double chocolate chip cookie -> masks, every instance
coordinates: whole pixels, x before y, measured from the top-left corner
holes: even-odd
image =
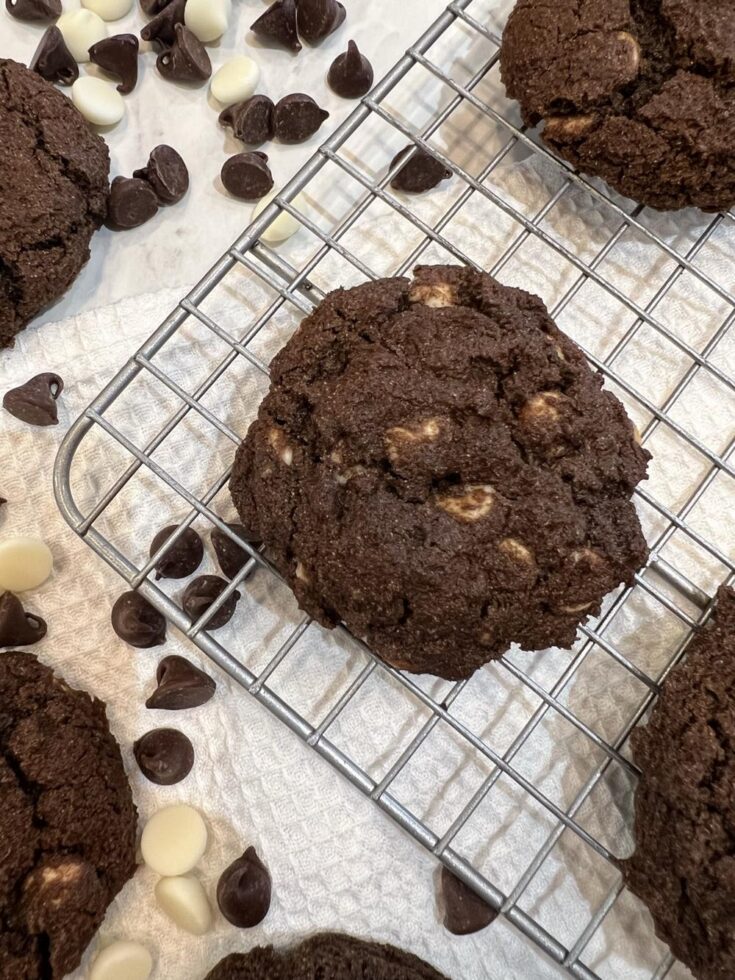
[[[578,347],[555,326],[540,299],[467,268],[418,267],[414,279],[388,279],[329,294],[272,362],[270,390],[236,456],[230,490],[247,532],[264,543],[275,565],[291,585],[302,608],[328,628],[342,621],[387,661],[403,669],[462,679],[516,643],[528,651],[572,644],[580,621],[599,611],[602,597],[621,582],[629,582],[648,554],[630,494],[646,472],[647,458],[618,399],[602,389],[602,376],[591,371]]]
[[[635,799],[635,853],[623,866],[628,886],[648,904],[658,934],[699,980],[727,980],[735,975],[735,937],[732,926],[735,907],[735,712],[735,591],[724,587],[719,590],[714,617],[689,646],[685,662],[674,669],[666,681],[647,725],[634,731],[632,741],[634,759],[642,772]]]
[[[92,131],[72,103],[39,75],[10,60],[0,59],[0,349],[12,345],[15,336],[35,315],[65,292],[89,257],[89,241],[105,216],[108,189],[109,155],[105,142]]]
[[[109,730],[103,703],[69,686],[29,653],[9,652],[0,655],[0,977],[36,980],[64,977],[77,967],[108,906],[135,869],[136,813],[118,747]]]
[[[543,139],[557,152],[585,173],[600,177],[624,195],[660,210],[695,206],[707,211],[729,210],[735,203],[735,11],[731,0],[554,0],[518,0],[507,24],[501,52],[501,74],[509,96],[519,101],[525,123],[533,126],[544,120]]]

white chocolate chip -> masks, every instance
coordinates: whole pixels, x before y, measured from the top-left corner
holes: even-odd
[[[151,973],[153,965],[151,956],[146,948],[135,942],[122,940],[118,940],[101,950],[92,964],[89,975],[89,980],[147,980]]]
[[[643,442],[642,435],[638,427],[633,423],[633,438],[637,445],[642,446]]]
[[[252,58],[245,56],[238,56],[226,62],[216,71],[211,80],[210,91],[214,98],[224,106],[228,106],[248,99],[255,93],[260,77],[260,70],[257,64]]]
[[[625,46],[628,54],[629,66],[629,72],[636,74],[640,64],[641,50],[639,43],[635,37],[629,33],[624,31],[619,31],[616,36]]]
[[[546,421],[551,422],[559,417],[559,411],[558,404],[565,398],[562,394],[552,391],[537,393],[525,403],[519,415],[521,422],[526,424],[535,421]]]
[[[532,552],[526,546],[516,539],[512,538],[506,538],[501,540],[498,547],[503,553],[514,560],[529,564],[532,564],[534,560]]]
[[[141,839],[141,850],[144,862],[155,872],[163,876],[176,876],[183,875],[192,870],[204,854],[207,843],[207,830],[205,822],[197,810],[187,804],[177,804],[160,809],[150,818],[145,827]]]
[[[543,135],[548,138],[559,140],[573,140],[581,137],[594,125],[595,117],[591,115],[577,115],[575,116],[553,116],[546,119]]]
[[[495,493],[491,485],[468,485],[463,488],[464,492],[460,495],[452,495],[448,494],[437,496],[437,505],[455,519],[467,522],[475,522],[486,516],[492,510]]]
[[[261,239],[267,243],[279,243],[293,236],[301,227],[300,222],[286,211],[281,211],[279,215],[268,225],[261,235]],[[273,190],[263,197],[255,206],[252,216],[254,221],[281,191]],[[303,199],[298,193],[290,203],[297,209],[302,206]]]
[[[65,42],[75,60],[80,63],[90,62],[89,51],[90,47],[107,36],[107,28],[105,23],[99,15],[91,10],[77,9],[63,14],[58,18],[56,25],[62,34]]]
[[[337,483],[342,486],[346,485],[353,477],[365,474],[367,471],[363,466],[358,464],[347,468],[347,469],[337,474],[336,479]]]
[[[573,564],[577,564],[582,561],[592,566],[598,566],[603,564],[603,559],[597,552],[587,547],[576,549],[570,554],[570,559]]]
[[[124,101],[113,82],[90,76],[84,76],[77,79],[72,86],[71,93],[72,101],[81,114],[91,123],[98,126],[109,126],[114,125],[122,119],[125,113]]]
[[[107,22],[111,21],[115,21],[126,15],[131,9],[133,4],[132,0],[81,0],[82,6],[98,15],[103,20]]]
[[[565,614],[577,614],[590,608],[593,604],[593,602],[589,602],[572,606],[563,606],[559,607],[559,611]]]
[[[162,877],[156,885],[154,891],[156,900],[162,909],[171,920],[182,929],[195,935],[202,935],[209,930],[212,920],[212,912],[204,888],[198,879],[188,876]]]
[[[285,465],[290,466],[293,461],[293,449],[289,444],[282,430],[275,428],[271,428],[268,435],[268,441],[271,446]]]
[[[186,27],[193,32],[201,42],[208,43],[216,40],[224,34],[227,29],[231,5],[229,0],[187,0],[184,13],[184,22]]]
[[[434,441],[440,433],[440,423],[438,419],[430,418],[412,427],[404,426],[398,426],[388,429],[385,434],[385,440],[388,454],[391,459],[395,459],[399,455],[403,445],[430,442]]]
[[[409,300],[414,303],[419,303],[432,308],[444,308],[456,305],[457,299],[456,292],[453,286],[448,283],[434,283],[430,284],[414,284],[409,293]]]
[[[0,591],[22,592],[39,587],[49,576],[53,568],[53,557],[47,545],[39,538],[19,536],[0,541]]]
[[[295,574],[297,579],[306,583],[310,583],[310,580],[305,567],[302,562],[298,561],[296,565]]]

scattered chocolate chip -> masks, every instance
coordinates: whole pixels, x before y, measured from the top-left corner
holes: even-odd
[[[166,638],[166,621],[164,616],[139,593],[135,591],[127,591],[119,596],[112,607],[111,616],[112,627],[117,636],[136,648],[147,649],[164,643]]]
[[[175,41],[169,50],[163,52],[158,56],[156,64],[159,71],[166,79],[177,81],[202,81],[208,79],[212,72],[210,59],[205,48],[193,32],[178,22],[175,27]]]
[[[271,190],[274,184],[273,178],[267,162],[268,158],[265,154],[257,151],[239,153],[226,160],[221,169],[221,179],[224,187],[229,193],[238,198],[249,201],[260,199]]]
[[[10,592],[4,592],[0,597],[0,647],[10,647],[30,645],[36,643],[46,635],[47,629],[46,622],[41,618],[25,611],[20,599],[14,594]]]
[[[327,77],[328,84],[337,95],[343,98],[350,99],[360,98],[368,92],[372,86],[374,77],[373,69],[369,61],[359,50],[355,42],[350,39],[346,53],[338,56],[332,63],[329,69]]]
[[[70,86],[79,78],[79,71],[77,63],[67,46],[60,30],[55,26],[50,26],[45,31],[33,56],[29,66],[30,70],[34,71],[47,81]]]
[[[3,407],[12,415],[21,421],[37,426],[49,426],[58,424],[57,400],[63,391],[64,385],[62,378],[54,373],[41,373],[22,385],[6,392],[3,398]]]
[[[224,870],[219,879],[216,894],[218,905],[223,916],[232,924],[241,928],[250,928],[259,924],[266,916],[270,907],[272,888],[271,878],[269,872],[256,853],[255,848],[251,846],[236,860]]]
[[[152,150],[147,163],[145,167],[134,171],[133,176],[144,180],[151,185],[160,204],[174,205],[183,198],[189,188],[189,174],[185,162],[177,151],[168,145],[162,144],[157,146]]]
[[[215,575],[202,575],[191,581],[184,592],[181,605],[193,623],[201,617],[228,586],[228,581]],[[241,595],[236,589],[230,594],[222,605],[206,624],[205,630],[213,630],[222,627],[231,619]]]
[[[441,891],[444,907],[444,926],[453,935],[469,935],[485,928],[495,920],[498,914],[497,910],[490,906],[463,882],[444,866],[441,872]]]
[[[308,95],[301,93],[295,93],[284,97],[274,106],[273,117],[274,134],[281,142],[291,144],[300,143],[311,137],[328,117],[329,113],[319,107],[317,103]]]
[[[173,785],[183,780],[191,770],[194,762],[194,750],[191,742],[187,736],[178,730],[170,728],[158,728],[147,732],[134,743],[133,750],[135,758],[142,773],[150,781],[159,785]]]
[[[158,203],[155,193],[148,183],[139,179],[119,176],[114,178],[110,186],[106,222],[107,227],[116,230],[128,230],[139,226],[152,218],[158,210]]]
[[[394,189],[416,193],[424,192],[435,187],[442,181],[452,176],[452,172],[428,152],[411,144],[396,155],[391,162],[391,169],[413,150],[413,154],[399,170],[391,181],[391,185]]]
[[[138,38],[132,34],[121,34],[105,38],[92,45],[89,49],[89,54],[91,62],[121,79],[117,89],[121,94],[128,94],[133,91],[137,82],[138,74],[138,59],[139,45]]]
[[[297,27],[299,35],[310,44],[316,44],[331,34],[344,22],[346,14],[344,6],[336,0],[297,0]]]
[[[219,115],[220,124],[231,128],[234,136],[246,144],[257,146],[273,138],[274,133],[273,122],[273,116],[274,104],[270,98],[264,95],[255,95],[248,99],[226,108]]]
[[[203,558],[204,550],[202,541],[198,533],[189,526],[156,564],[157,578],[172,578],[177,579],[186,577],[196,571]],[[152,557],[156,552],[173,533],[179,525],[172,525],[166,527],[157,533],[151,544],[149,553]]]
[[[219,565],[224,575],[229,579],[233,579],[250,559],[249,553],[219,529],[215,527],[211,533],[211,541],[216,554]],[[256,541],[247,531],[241,523],[229,523],[228,526],[230,530],[244,541],[256,547],[260,542]]]
[[[140,5],[142,9],[147,16],[152,17],[158,14],[167,6],[171,3],[171,0],[140,0]]]
[[[6,9],[11,16],[20,20],[32,21],[53,20],[57,19],[62,13],[62,5],[61,0],[5,0]]]
[[[146,707],[152,709],[178,710],[202,705],[213,697],[216,687],[215,680],[181,656],[172,655],[164,658],[159,663],[156,674],[157,688],[146,701]]]
[[[7,498],[0,496],[0,507],[8,503]]]
[[[274,43],[297,53],[302,47],[298,39],[296,25],[296,5],[295,0],[276,0],[251,26],[251,30],[260,38]]]
[[[168,48],[173,45],[176,39],[175,25],[183,25],[186,0],[170,0],[141,31],[141,39],[158,44],[164,48]]]

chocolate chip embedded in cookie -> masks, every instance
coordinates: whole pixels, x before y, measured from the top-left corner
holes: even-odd
[[[518,0],[506,26],[501,53],[501,73],[509,96],[519,101],[525,123],[533,126],[543,121],[543,139],[578,169],[607,181],[613,188],[642,203],[662,210],[695,206],[707,211],[728,210],[735,202],[735,154],[732,147],[735,128],[735,50],[732,0],[653,0],[631,3],[627,0],[580,4],[577,0]]]
[[[603,596],[622,582],[629,582],[648,554],[630,496],[645,474],[648,455],[640,446],[622,406],[588,366],[580,350],[552,323],[541,300],[467,268],[419,267],[413,280],[389,279],[329,294],[272,362],[270,391],[237,454],[229,489],[243,522],[291,585],[301,606],[326,627],[342,621],[386,660],[403,669],[463,678],[516,643],[528,650],[571,645],[580,621],[598,612]]]
[[[62,977],[76,969],[84,951],[102,921],[107,907],[135,870],[136,813],[117,744],[110,733],[103,703],[69,686],[29,653],[9,652],[0,656],[0,839],[3,843],[0,870],[0,976],[28,980]]]

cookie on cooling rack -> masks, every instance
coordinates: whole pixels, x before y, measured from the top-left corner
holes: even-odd
[[[735,976],[735,939],[732,926],[735,903],[735,752],[735,706],[732,698],[735,687],[735,590],[720,588],[713,618],[689,646],[685,662],[671,671],[647,725],[636,729],[631,737],[634,759],[642,773],[635,795],[635,854],[622,864],[627,885],[648,905],[658,934],[699,980],[724,980]]]
[[[241,519],[291,585],[302,608],[329,628],[342,620],[378,654],[401,669],[463,679],[516,642],[528,651],[572,644],[580,621],[599,611],[602,597],[621,582],[629,582],[648,554],[630,494],[646,473],[647,457],[619,400],[601,389],[602,377],[591,371],[578,347],[555,326],[540,299],[466,268],[418,267],[414,279],[388,279],[329,294],[271,363],[271,389],[236,456],[230,489]]]
[[[33,980],[64,977],[78,966],[84,951],[104,917],[107,907],[135,870],[136,812],[118,747],[107,725],[104,703],[70,687],[30,653],[6,652],[0,656],[0,905],[0,977]]]
[[[525,123],[533,126],[543,121],[543,139],[557,152],[585,173],[601,177],[617,191],[646,205],[662,210],[695,206],[707,211],[729,210],[735,203],[735,11],[731,0],[598,0],[582,3],[577,0],[518,0],[505,29],[501,53],[501,74],[509,96],[519,101]]]
[[[12,344],[15,336],[36,315],[65,292],[89,257],[89,241],[105,216],[108,190],[109,156],[105,142],[92,132],[74,105],[48,82],[15,61],[0,59],[0,349]]]
[[[346,935],[323,933],[316,935],[285,951],[277,951],[271,946],[255,948],[246,953],[233,953],[221,960],[204,980],[304,980],[316,980],[327,977],[331,980],[348,980],[355,977],[368,977],[372,980],[446,980],[445,976],[415,956],[389,945],[364,941]]]

